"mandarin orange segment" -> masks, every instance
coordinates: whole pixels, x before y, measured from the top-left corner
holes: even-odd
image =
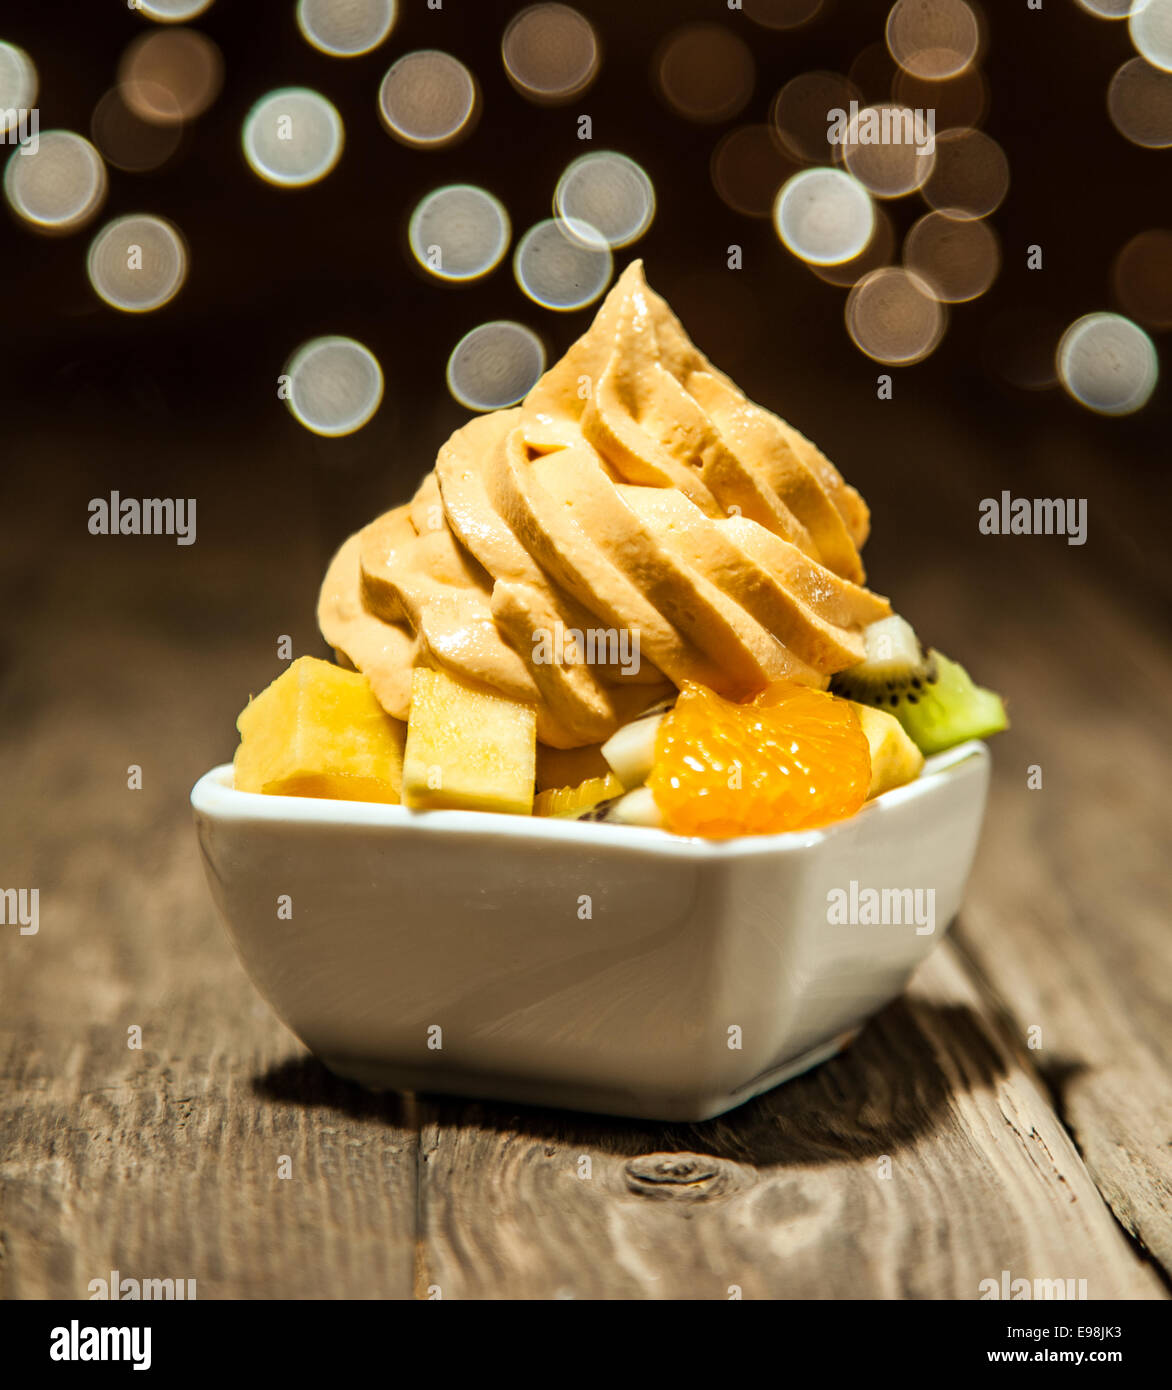
[[[672,711],[665,717],[658,734],[654,765],[647,782],[669,829],[677,834],[718,838],[809,829],[854,815],[866,801],[871,775],[869,744],[855,712],[846,700],[784,680],[773,684],[747,704],[732,703],[703,686],[686,682]]]

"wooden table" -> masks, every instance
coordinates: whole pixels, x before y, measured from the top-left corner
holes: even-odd
[[[277,637],[291,634],[296,651],[319,651],[312,616],[316,584],[339,519],[320,504],[332,485],[307,435],[266,468],[246,449],[227,456],[209,433],[177,432],[164,465],[173,478],[199,476],[200,540],[194,547],[87,536],[82,519],[95,476],[144,496],[155,462],[111,421],[75,433],[19,436],[0,500],[19,525],[0,562],[11,603],[3,647],[3,885],[40,887],[39,933],[1,927],[0,1290],[4,1297],[81,1296],[112,1268],[132,1277],[196,1278],[199,1298],[978,1298],[984,1278],[1085,1278],[1091,1297],[1166,1298],[1172,1262],[1172,945],[1166,911],[1169,860],[1168,648],[1161,543],[1142,477],[1128,481],[1072,411],[1042,439],[983,441],[1029,471],[1031,493],[1091,496],[1091,544],[1079,552],[1055,538],[988,539],[975,534],[983,475],[968,433],[942,412],[919,426],[950,463],[931,476],[900,472],[895,441],[843,465],[876,508],[871,572],[919,627],[1011,696],[1014,729],[995,744],[996,777],[984,838],[963,917],[902,998],[878,1016],[842,1057],[712,1123],[673,1127],[428,1097],[375,1097],[332,1078],[270,1014],[245,977],[213,915],[185,800],[194,778],[231,754],[236,709],[278,671]],[[129,766],[142,767],[142,790],[127,789]],[[1027,788],[1028,767],[1042,768],[1042,790]]]

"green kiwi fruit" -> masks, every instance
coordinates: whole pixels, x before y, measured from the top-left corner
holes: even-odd
[[[1009,727],[1003,700],[995,692],[976,686],[962,666],[932,649],[924,653],[912,629],[902,618],[894,617],[869,626],[863,633],[868,655],[864,661],[834,676],[830,685],[835,694],[891,712],[924,754],[937,753],[972,738],[983,738]]]
[[[866,626],[863,633],[866,654],[863,661],[836,674],[832,680],[831,689],[846,698],[878,707],[895,709],[901,697],[908,693],[919,693],[934,675],[933,662],[925,653],[911,625],[901,617],[895,615]]]
[[[996,692],[975,685],[963,667],[933,650],[929,655],[936,670],[921,692],[906,692],[892,711],[912,739],[925,755],[942,751],[970,739],[987,737],[1009,727],[1004,702]]]

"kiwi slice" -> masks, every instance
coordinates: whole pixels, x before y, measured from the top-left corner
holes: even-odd
[[[962,666],[937,652],[929,652],[935,671],[922,690],[905,692],[893,706],[890,700],[888,705],[911,738],[925,755],[942,751],[972,738],[983,738],[1008,728],[1008,720],[1003,700],[995,692],[975,685]]]
[[[867,653],[865,660],[832,677],[831,688],[837,695],[892,712],[923,754],[937,753],[972,738],[986,737],[1009,727],[1003,700],[995,692],[976,686],[962,666],[934,650],[924,652],[912,628],[904,619],[894,616],[867,627],[863,632]]]
[[[909,693],[920,693],[936,672],[930,656],[925,654],[911,625],[901,617],[894,615],[867,626],[863,633],[866,655],[862,661],[835,675],[831,683],[832,690],[845,698],[882,708],[895,708],[900,698]]]

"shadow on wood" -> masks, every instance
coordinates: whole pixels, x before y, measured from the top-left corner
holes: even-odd
[[[914,1007],[901,998],[872,1020],[843,1054],[716,1119],[696,1124],[672,1124],[434,1095],[420,1095],[425,1122],[446,1130],[472,1125],[485,1134],[512,1135],[565,1148],[635,1158],[649,1154],[687,1154],[760,1167],[809,1166],[890,1154],[910,1145],[944,1121],[956,1088],[939,1066],[924,1032],[944,1033],[967,1059],[966,1086],[991,1088],[1005,1073],[1004,1065],[988,1041],[979,1017],[966,1006],[918,1001]],[[351,1118],[402,1126],[412,1110],[406,1097],[393,1092],[375,1093],[337,1077],[312,1056],[290,1059],[253,1080],[254,1090],[266,1099],[339,1110]],[[633,1176],[641,1191],[646,1182],[675,1182],[675,1175],[650,1176],[641,1173]]]
[[[286,1060],[252,1079],[253,1092],[263,1099],[274,1102],[300,1105],[307,1108],[336,1110],[357,1121],[366,1120],[400,1128],[409,1125],[410,1102],[406,1095],[396,1092],[374,1092],[336,1076],[311,1055],[302,1055]]]

